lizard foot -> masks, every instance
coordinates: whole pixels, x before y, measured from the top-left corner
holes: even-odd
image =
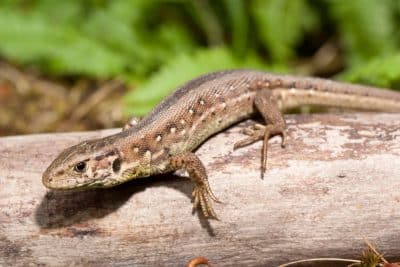
[[[266,126],[261,124],[256,123],[252,125],[245,128],[241,130],[241,134],[242,133],[248,136],[248,137],[235,143],[234,145],[234,149],[240,148],[251,144],[259,140],[263,139],[265,132],[265,130]]]
[[[263,176],[266,169],[268,145],[268,141],[271,136],[278,135],[282,136],[281,146],[284,147],[286,143],[286,132],[284,127],[280,125],[276,125],[272,124],[266,126],[259,124],[255,124],[245,129],[241,132],[249,136],[248,137],[235,143],[233,148],[235,149],[249,145],[259,140],[263,140],[262,159],[261,171]]]
[[[193,201],[193,211],[194,213],[197,208],[201,208],[201,209],[203,213],[204,217],[219,220],[213,208],[213,206],[211,200],[216,201],[214,202],[220,203],[220,202],[215,196],[211,190],[209,186],[202,184],[197,184],[194,189],[192,193]]]
[[[183,169],[187,171],[191,179],[194,183],[194,189],[192,194],[193,200],[193,214],[197,208],[201,208],[203,213],[206,218],[213,218],[219,220],[214,210],[212,205],[212,201],[216,202],[220,202],[213,193],[209,185],[207,176],[206,171],[204,166],[200,160],[194,153],[190,152],[185,152],[171,157],[170,162],[170,167],[174,170]]]

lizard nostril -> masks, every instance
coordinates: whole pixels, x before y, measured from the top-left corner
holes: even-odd
[[[49,187],[49,184],[53,181],[53,177],[49,176],[49,174],[45,172],[43,176],[42,177],[42,183],[47,187]]]

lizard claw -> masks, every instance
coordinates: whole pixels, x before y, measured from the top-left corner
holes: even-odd
[[[197,208],[201,208],[204,217],[219,220],[212,206],[211,200],[212,200],[216,202],[220,202],[215,196],[210,189],[210,188],[204,185],[196,185],[192,193],[193,199],[193,211],[194,213]]]

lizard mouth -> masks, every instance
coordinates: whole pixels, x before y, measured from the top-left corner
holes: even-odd
[[[75,179],[63,179],[62,181],[56,182],[50,179],[43,183],[47,188],[52,190],[59,191],[77,190],[91,188],[97,188],[102,187],[101,181],[97,180],[93,181],[82,182],[80,183]]]
[[[111,178],[106,176],[107,175],[96,177],[98,178],[88,180],[80,178],[55,178],[47,169],[43,174],[42,178],[42,182],[45,187],[49,189],[57,191],[80,190],[88,189],[93,188],[104,188],[114,186],[121,183],[120,181]]]

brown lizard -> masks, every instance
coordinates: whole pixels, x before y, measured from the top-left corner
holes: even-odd
[[[303,105],[314,105],[394,112],[400,112],[400,93],[372,87],[343,83],[324,79],[272,74],[253,70],[229,70],[204,75],[188,82],[164,100],[140,121],[132,123],[131,127],[119,133],[100,139],[86,141],[66,149],[55,159],[43,174],[43,184],[50,189],[65,190],[105,187],[111,187],[133,179],[163,173],[171,172],[181,169],[186,170],[194,183],[193,198],[193,209],[200,207],[205,217],[217,218],[211,201],[218,202],[209,185],[205,168],[200,160],[193,152],[199,145],[212,135],[257,113],[261,114],[267,126],[256,124],[243,132],[248,136],[233,146],[237,148],[248,145],[258,140],[263,140],[261,173],[265,173],[266,168],[268,139],[273,135],[282,135],[282,147],[286,140],[285,123],[281,111]]]

